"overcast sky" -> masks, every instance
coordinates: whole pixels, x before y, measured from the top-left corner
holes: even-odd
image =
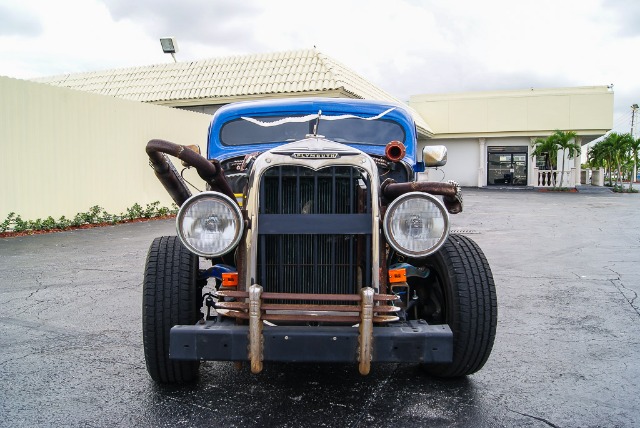
[[[188,61],[223,56],[273,52],[314,47],[341,62],[405,102],[412,94],[573,86],[614,85],[615,99],[614,127],[622,132],[629,132],[632,103],[640,103],[640,0],[487,0],[483,1],[425,0],[324,0],[320,1],[280,0],[0,0],[0,75],[23,78],[171,62],[171,57],[162,53],[158,39],[163,36],[176,36],[179,46],[178,61]]]

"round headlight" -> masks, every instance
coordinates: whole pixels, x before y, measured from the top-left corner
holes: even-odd
[[[447,238],[449,229],[449,221],[448,214],[441,201],[432,195],[420,192],[410,192],[399,197],[390,204],[386,212],[383,224],[383,228],[387,241],[391,247],[401,254],[411,257],[425,257],[438,250]]]
[[[217,192],[202,192],[191,197],[183,203],[178,213],[176,220],[177,233],[181,241],[191,252],[204,257],[216,257],[228,253],[236,247],[241,238],[243,231],[243,218],[237,203],[225,195]]]

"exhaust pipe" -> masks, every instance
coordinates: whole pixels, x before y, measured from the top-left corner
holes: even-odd
[[[397,162],[403,159],[406,153],[406,149],[403,143],[399,141],[390,141],[385,147],[385,156],[388,160],[393,162]]]
[[[402,183],[397,183],[391,179],[387,179],[381,185],[381,192],[386,200],[389,202],[406,193],[417,191],[443,196],[443,202],[449,213],[454,214],[462,212],[463,208],[462,196],[460,187],[456,182],[452,181],[445,183],[421,181],[417,181]]]
[[[191,193],[187,187],[185,182],[176,169],[172,162],[170,162],[166,155],[160,152],[147,149],[150,161],[150,165],[153,169],[156,176],[167,191],[175,203],[180,207],[191,195]]]
[[[196,170],[199,176],[209,185],[212,190],[220,192],[228,196],[235,201],[235,196],[222,172],[219,162],[215,160],[211,162],[196,152],[185,146],[158,139],[154,139],[149,141],[146,147],[146,151],[149,157],[151,165],[160,181],[179,207],[192,195],[184,181],[175,168],[166,156],[166,154],[176,157],[183,161],[188,166],[193,166]]]

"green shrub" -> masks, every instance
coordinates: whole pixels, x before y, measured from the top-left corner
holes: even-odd
[[[18,232],[22,232],[28,230],[29,230],[29,222],[23,221],[21,217],[19,215],[15,217],[13,230]]]
[[[65,216],[61,216],[59,220],[56,222],[55,227],[56,228],[60,229],[64,229],[70,226],[71,225],[71,221],[67,219],[66,218]]]
[[[98,205],[93,206],[86,212],[77,213],[71,220],[62,215],[58,220],[49,215],[46,219],[24,220],[14,212],[9,213],[6,219],[0,223],[0,233],[5,232],[16,232],[43,231],[57,229],[65,229],[71,227],[76,227],[88,224],[97,224],[101,223],[116,224],[128,220],[133,220],[141,218],[153,218],[177,213],[178,207],[174,204],[169,208],[160,206],[160,202],[156,201],[146,205],[144,209],[137,203],[119,215],[111,214]]]
[[[156,216],[159,208],[159,201],[157,201],[146,205],[145,209],[143,210],[142,215],[145,218],[150,218]]]
[[[127,219],[131,220],[144,217],[143,216],[143,210],[141,206],[137,203],[135,203],[132,207],[128,208],[127,208],[125,216]]]
[[[14,222],[15,213],[13,212],[12,211],[2,223],[0,223],[0,233],[8,230],[10,225]]]

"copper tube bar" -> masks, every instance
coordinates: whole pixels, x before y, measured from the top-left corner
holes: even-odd
[[[352,301],[356,302],[361,300],[361,296],[353,294],[318,294],[296,293],[277,293],[263,292],[261,296],[263,300],[271,300],[275,299],[288,300],[310,300],[333,301]],[[249,293],[244,291],[223,290],[215,293],[220,297],[248,298]],[[386,301],[386,302],[398,300],[400,298],[396,295],[382,294],[376,294],[374,297],[374,301]]]
[[[262,316],[261,301],[262,287],[258,285],[252,285],[249,289],[249,350],[249,358],[251,365],[251,372],[255,374],[260,373],[263,368],[263,343],[262,328],[263,324],[261,314]]]
[[[261,320],[271,321],[310,322],[310,321],[321,322],[331,322],[357,324],[360,320],[360,316],[346,316],[324,315],[283,314],[268,314],[268,313],[261,316]],[[222,315],[234,318],[243,319],[249,319],[249,314],[245,312],[230,310],[223,310]],[[393,315],[373,315],[373,323],[384,323],[397,321],[399,318]]]
[[[374,304],[373,298],[375,294],[373,288],[368,287],[361,289],[362,302],[361,306],[360,317],[358,343],[358,353],[359,371],[361,375],[365,375],[369,374],[372,355],[373,342]]]
[[[328,312],[359,312],[361,307],[354,305],[322,305],[300,304],[277,304],[263,303],[261,306],[262,310],[287,311],[305,311]],[[245,310],[249,308],[248,302],[218,302],[215,306],[216,309]],[[374,312],[379,313],[399,312],[401,308],[396,306],[374,306]]]

